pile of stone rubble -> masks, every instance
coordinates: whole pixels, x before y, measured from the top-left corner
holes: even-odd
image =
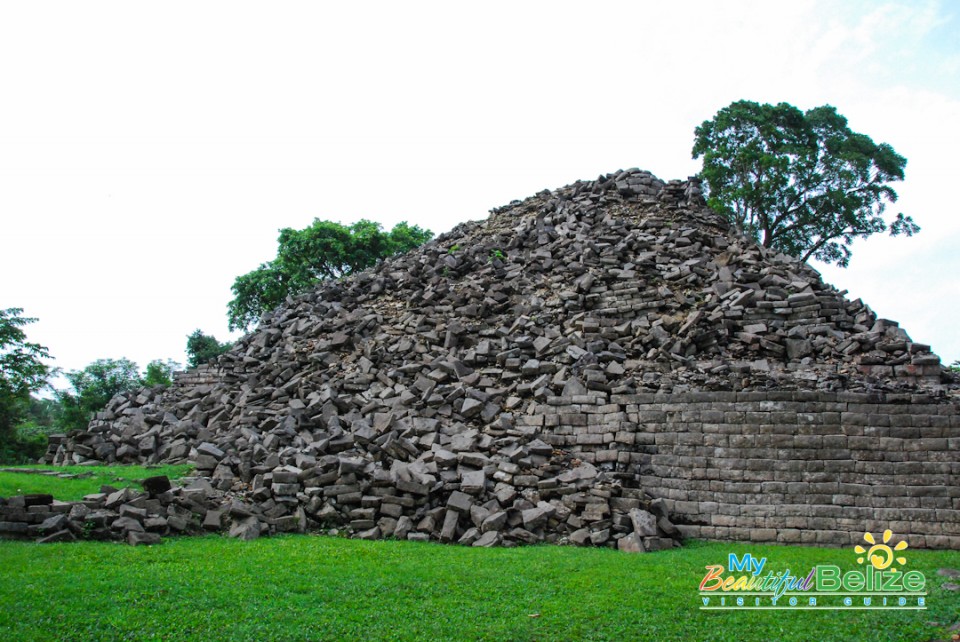
[[[84,539],[128,541],[131,545],[160,543],[160,536],[221,531],[249,541],[265,534],[346,528],[348,533],[367,540],[388,537],[420,541],[435,540],[477,546],[545,542],[587,545],[615,544],[622,550],[637,552],[673,547],[679,539],[679,531],[668,519],[661,500],[649,501],[641,492],[607,480],[589,463],[567,468],[538,455],[533,458],[546,461],[537,470],[565,470],[556,477],[500,482],[487,489],[484,468],[466,473],[452,491],[422,475],[393,481],[373,463],[356,458],[331,456],[306,470],[287,465],[259,476],[252,493],[236,487],[227,492],[214,488],[206,477],[184,479],[184,486],[173,486],[167,477],[153,477],[142,481],[143,491],[105,487],[77,502],[59,502],[50,495],[25,495],[0,500],[0,536],[33,538],[45,543]],[[505,474],[499,466],[493,478],[525,477]],[[501,467],[522,472],[519,464]]]
[[[179,515],[195,528],[227,528],[233,536],[252,537],[269,532],[337,528],[365,538],[393,537],[484,545],[551,542],[618,546],[632,551],[671,547],[679,535],[662,505],[640,488],[641,471],[616,460],[597,460],[593,453],[557,449],[551,436],[567,415],[543,413],[544,406],[561,403],[577,412],[576,431],[610,441],[610,451],[628,450],[643,426],[609,402],[610,396],[648,392],[777,390],[917,391],[943,396],[956,386],[929,347],[913,342],[901,328],[825,284],[813,268],[740,237],[704,205],[697,180],[663,182],[645,171],[629,170],[549,191],[495,210],[486,221],[463,224],[416,250],[287,301],[214,363],[183,374],[168,389],[146,389],[116,396],[86,431],[53,438],[45,461],[56,464],[193,462],[198,479],[186,488],[133,497],[93,498],[83,504],[92,510],[138,521],[146,532],[171,532],[170,517]],[[87,524],[76,505],[67,511],[71,533]],[[0,519],[11,520],[13,498],[0,508]]]

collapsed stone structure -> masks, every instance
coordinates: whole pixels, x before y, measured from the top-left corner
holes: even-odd
[[[647,172],[627,170],[533,196],[494,210],[486,221],[467,223],[404,256],[290,299],[214,363],[180,375],[172,387],[117,395],[86,431],[53,439],[45,461],[56,463],[191,461],[204,481],[169,491],[151,508],[218,529],[228,520],[235,536],[333,526],[367,538],[395,537],[490,545],[545,541],[649,550],[671,546],[679,536],[843,544],[885,527],[910,536],[910,545],[960,548],[960,419],[951,376],[928,346],[912,342],[902,329],[824,283],[813,268],[740,237],[704,205],[697,180],[663,182]],[[118,519],[125,504],[159,500],[126,496],[112,499]]]

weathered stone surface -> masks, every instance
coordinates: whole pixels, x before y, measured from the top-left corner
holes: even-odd
[[[47,543],[70,542],[76,540],[76,536],[69,529],[63,529],[61,530],[55,531],[38,540],[38,543]]]
[[[127,541],[131,546],[142,545],[153,545],[162,543],[159,535],[154,533],[130,531],[127,535]]]
[[[141,484],[146,492],[152,495],[157,495],[171,490],[172,486],[168,476],[154,476],[142,480]]]
[[[52,533],[67,528],[69,521],[68,515],[61,513],[45,518],[39,529],[45,533]]]
[[[440,532],[440,540],[446,542],[452,541],[455,537],[459,518],[459,513],[454,510],[447,510],[445,514],[442,528]]]
[[[643,539],[644,548],[648,551],[666,550],[675,546],[675,540],[669,538],[655,537],[647,537]]]
[[[463,492],[471,494],[479,494],[485,489],[486,475],[483,470],[465,472],[462,476],[460,487]]]
[[[474,500],[471,496],[459,491],[454,491],[450,496],[447,502],[447,507],[456,511],[463,513],[469,513],[471,508],[474,504]]]
[[[484,533],[472,543],[472,546],[479,547],[491,547],[495,546],[501,542],[501,535],[497,532],[492,530]]]
[[[606,543],[610,538],[610,529],[602,529],[597,531],[593,531],[590,536],[590,541],[595,545],[602,545]]]
[[[521,511],[524,528],[528,530],[534,530],[544,525],[547,519],[547,511],[539,506]]]
[[[248,541],[259,538],[261,531],[261,527],[259,522],[256,517],[251,516],[246,518],[235,520],[231,526],[229,532],[229,536],[243,540]]]
[[[272,472],[272,479],[274,486],[279,485],[293,485],[295,486],[299,484],[299,476],[297,472],[289,470],[283,470],[277,469]]]
[[[207,455],[219,461],[226,455],[223,451],[212,443],[204,442],[197,447],[197,452],[201,455]]]
[[[0,521],[0,536],[14,536],[25,535],[29,532],[29,527],[28,523]]]
[[[481,525],[481,532],[486,533],[492,531],[499,531],[504,527],[508,519],[508,512],[504,511],[499,511],[490,515],[484,519]]]
[[[112,522],[111,529],[124,532],[143,532],[145,527],[137,520],[130,517],[120,517]]]
[[[202,526],[205,530],[212,531],[218,531],[222,528],[223,516],[223,510],[218,509],[207,511],[203,520]],[[231,532],[231,536],[234,536]]]
[[[570,534],[569,538],[572,543],[578,545],[584,545],[590,540],[591,532],[587,528],[582,528],[577,530]]]
[[[635,553],[642,553],[646,551],[641,538],[637,533],[631,533],[617,540],[617,546],[620,551]]]
[[[629,516],[632,523],[634,532],[641,537],[657,536],[657,519],[652,513],[639,509],[633,509],[629,511]]]

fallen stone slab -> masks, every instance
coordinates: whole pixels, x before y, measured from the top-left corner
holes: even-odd
[[[633,553],[641,553],[646,552],[643,541],[640,535],[634,532],[627,535],[617,540],[617,544],[618,550]]]
[[[127,535],[127,543],[132,546],[143,545],[153,545],[160,544],[162,540],[158,534],[145,532],[130,531]]]
[[[76,540],[76,536],[69,529],[64,529],[53,532],[38,540],[38,543],[48,543],[71,542]]]

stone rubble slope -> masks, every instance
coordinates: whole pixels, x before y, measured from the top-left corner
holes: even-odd
[[[627,170],[540,194],[496,209],[486,221],[465,223],[416,250],[289,300],[215,363],[181,375],[170,388],[141,390],[116,396],[85,431],[52,439],[46,461],[54,464],[193,462],[200,479],[184,490],[219,508],[192,511],[195,527],[226,519],[235,536],[250,537],[277,531],[338,528],[360,537],[423,539],[487,546],[547,541],[616,546],[626,550],[653,550],[673,545],[679,535],[662,505],[640,488],[641,470],[616,451],[630,451],[644,426],[609,402],[611,395],[657,392],[780,390],[919,391],[940,396],[956,386],[929,347],[916,343],[894,322],[879,318],[861,301],[848,301],[808,266],[740,237],[704,205],[697,180],[663,182],[643,170]],[[580,444],[602,444],[612,456],[560,449],[553,430],[572,421]]]

